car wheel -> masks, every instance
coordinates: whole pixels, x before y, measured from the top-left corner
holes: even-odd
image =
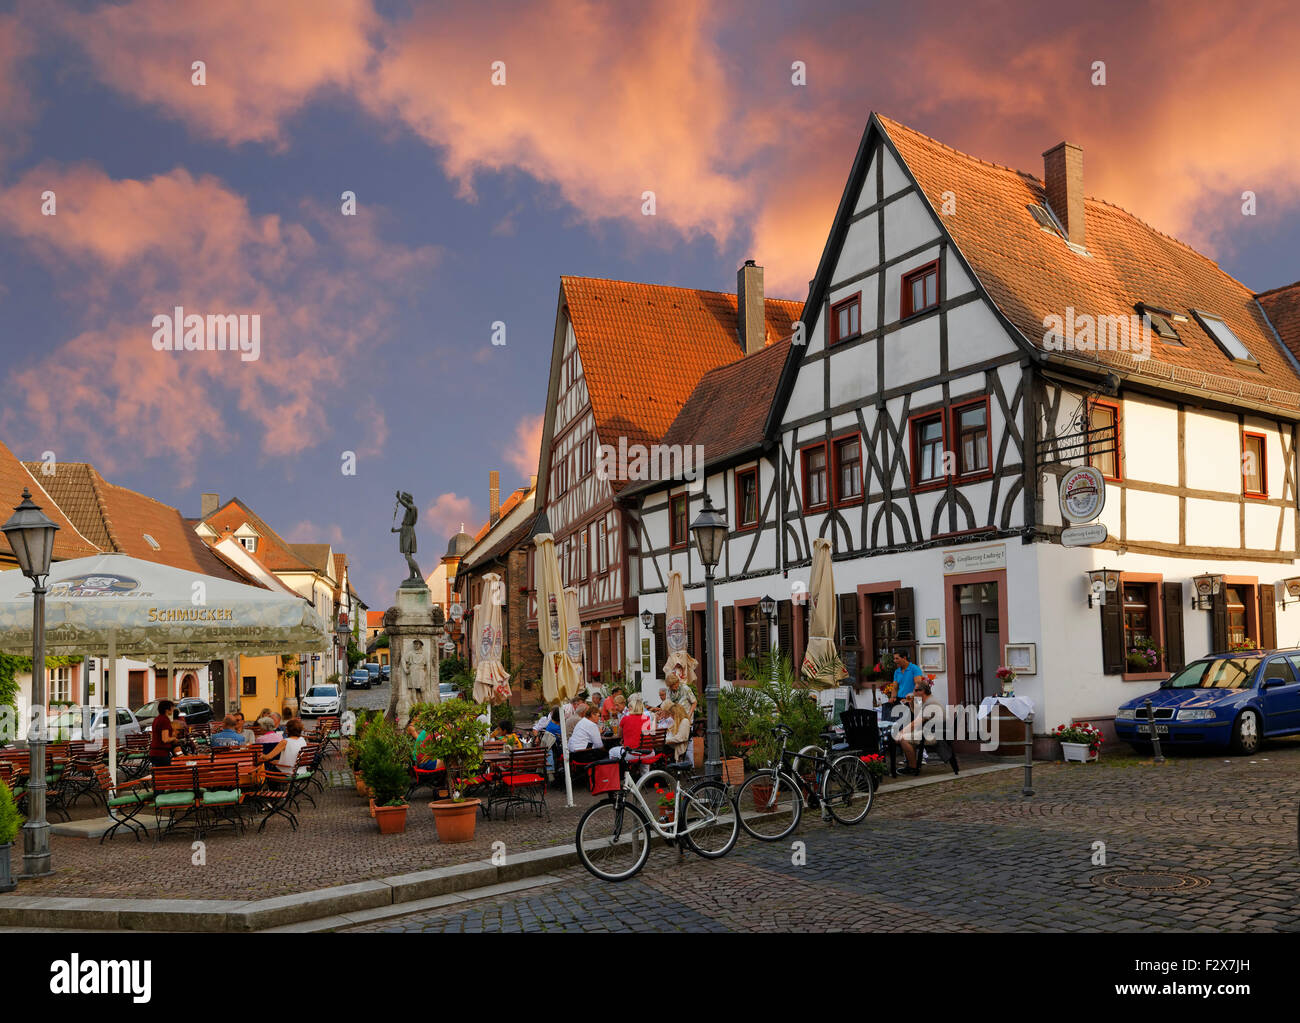
[[[1254,754],[1259,748],[1261,741],[1258,714],[1253,710],[1247,709],[1240,714],[1233,726],[1232,739],[1232,750],[1236,753],[1246,755]]]

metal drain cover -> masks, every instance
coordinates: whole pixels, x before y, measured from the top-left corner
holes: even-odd
[[[1163,891],[1204,887],[1211,884],[1210,879],[1198,876],[1165,871],[1119,871],[1095,876],[1092,881],[1104,887],[1136,891]]]

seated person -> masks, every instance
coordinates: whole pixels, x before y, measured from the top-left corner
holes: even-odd
[[[671,711],[672,722],[666,738],[666,748],[670,751],[671,759],[677,762],[685,761],[694,765],[694,743],[691,734],[692,718],[684,704],[673,704]]]
[[[673,701],[665,699],[655,711],[654,728],[657,731],[666,731],[670,729],[673,723],[672,712],[674,705]]]
[[[263,744],[274,744],[280,742],[284,735],[278,730],[272,715],[266,715],[259,719],[258,725],[265,730],[257,740]]]
[[[244,714],[240,711],[234,713],[235,721],[235,730],[239,732],[243,738],[244,744],[253,744],[256,740],[255,735],[251,727],[247,725]]]
[[[266,764],[274,760],[276,768],[282,776],[291,777],[297,766],[298,755],[308,740],[302,736],[303,725],[300,719],[292,718],[284,726],[285,737],[273,745],[267,743],[263,743],[263,751],[258,757],[258,762]]]
[[[569,760],[571,765],[588,763],[606,757],[605,749],[599,725],[599,709],[597,705],[591,704],[586,707],[586,715],[575,722],[573,732],[569,740]]]
[[[944,710],[944,702],[933,696],[931,683],[923,677],[915,681],[915,692],[922,697],[912,715],[904,715],[895,727],[895,740],[906,756],[908,766],[904,772],[914,775],[921,773],[917,761],[916,744],[924,741],[924,734],[928,726],[932,731],[935,726],[928,724],[933,714],[938,714],[941,723]],[[956,773],[954,758],[950,758],[949,762]]]
[[[210,736],[210,745],[214,747],[220,747],[239,746],[244,744],[244,736],[238,725],[235,715],[226,715],[223,720],[221,729]]]
[[[423,752],[422,748],[429,737],[427,729],[417,726],[416,722],[417,712],[411,711],[405,731],[415,739],[412,751],[413,760],[417,771],[436,771],[444,769],[445,765],[439,758],[430,757]]]
[[[634,693],[627,704],[627,710],[619,721],[621,732],[621,745],[613,747],[609,752],[610,758],[619,758],[624,747],[631,750],[641,745],[642,736],[651,730],[651,717],[645,712],[643,696]],[[630,757],[629,761],[636,761],[636,757]]]

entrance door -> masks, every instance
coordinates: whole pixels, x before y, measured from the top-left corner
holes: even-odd
[[[984,675],[983,662],[983,636],[981,616],[977,613],[961,615],[963,702],[967,704],[978,704],[983,698]]]
[[[994,673],[1002,658],[1002,649],[1007,632],[1007,602],[1005,570],[964,574],[948,580],[949,662],[949,700],[977,705],[986,697],[1000,694],[1001,688]]]
[[[131,708],[141,707],[147,702],[144,694],[146,673],[144,670],[131,670],[128,674],[128,695],[126,707]]]

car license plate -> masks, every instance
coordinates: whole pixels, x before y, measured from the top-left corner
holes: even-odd
[[[1154,724],[1156,736],[1169,735],[1169,725],[1165,724]],[[1144,723],[1137,726],[1137,732],[1140,734],[1151,734],[1152,725]]]

